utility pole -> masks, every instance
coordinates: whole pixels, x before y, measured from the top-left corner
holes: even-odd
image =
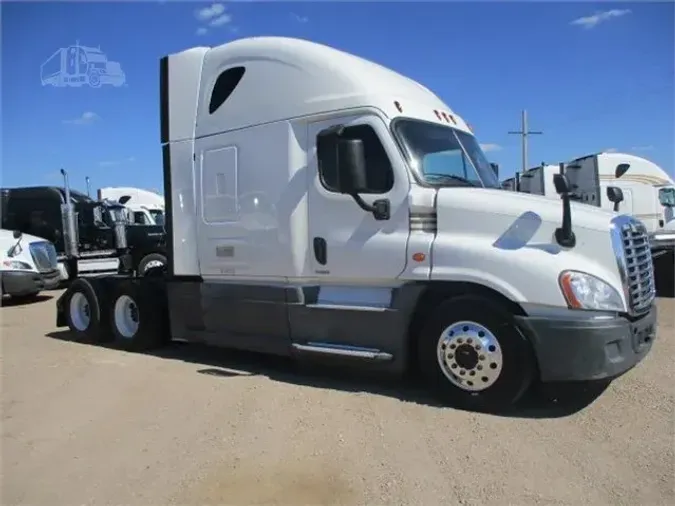
[[[521,135],[522,141],[522,169],[524,173],[529,168],[528,163],[528,135],[540,135],[544,133],[540,131],[532,131],[528,130],[528,124],[527,111],[522,109],[521,126],[521,131],[509,131],[508,134],[517,135]]]

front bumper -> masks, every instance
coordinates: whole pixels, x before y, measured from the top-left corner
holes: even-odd
[[[50,290],[58,287],[61,281],[61,274],[58,268],[52,271],[46,272],[41,273],[43,279],[44,285],[44,289]]]
[[[3,293],[12,296],[22,296],[36,294],[45,288],[45,284],[43,276],[39,273],[35,271],[3,271],[0,273]]]
[[[540,375],[542,382],[565,381],[579,381],[609,379],[619,376],[636,366],[649,352],[656,336],[657,318],[656,304],[653,303],[651,310],[644,316],[633,322],[624,317],[598,312],[536,307],[524,308],[529,316],[515,317],[521,329],[531,341],[539,364]]]
[[[653,252],[672,250],[675,249],[675,232],[657,232],[650,235],[650,245]]]

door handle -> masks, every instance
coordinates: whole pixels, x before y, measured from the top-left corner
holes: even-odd
[[[321,237],[314,237],[313,242],[314,254],[317,262],[322,265],[326,265],[327,261],[327,247],[326,240]]]

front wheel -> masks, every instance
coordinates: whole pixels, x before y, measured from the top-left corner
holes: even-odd
[[[151,269],[161,267],[167,265],[167,257],[159,253],[151,253],[142,258],[138,265],[137,272],[139,276],[145,276],[147,272]]]
[[[483,411],[497,411],[515,404],[531,385],[536,367],[530,344],[517,329],[510,314],[490,299],[474,296],[455,298],[441,304],[434,312],[418,340],[418,355],[422,372],[433,389],[445,399],[461,408]]]

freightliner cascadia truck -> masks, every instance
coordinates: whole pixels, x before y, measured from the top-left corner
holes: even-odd
[[[151,269],[144,278],[120,275],[76,280],[57,302],[57,325],[67,326],[84,340],[115,340],[130,350],[149,349],[177,339],[306,359],[320,359],[398,372],[417,365],[433,391],[451,404],[482,410],[499,410],[516,402],[536,382],[611,380],[636,366],[648,353],[656,334],[656,304],[648,236],[642,223],[631,217],[570,201],[570,186],[564,174],[555,177],[559,200],[504,191],[467,123],[426,87],[383,66],[323,45],[291,38],[261,37],[237,40],[214,48],[198,47],[164,57],[160,63],[160,111],[168,253],[166,267]]]

